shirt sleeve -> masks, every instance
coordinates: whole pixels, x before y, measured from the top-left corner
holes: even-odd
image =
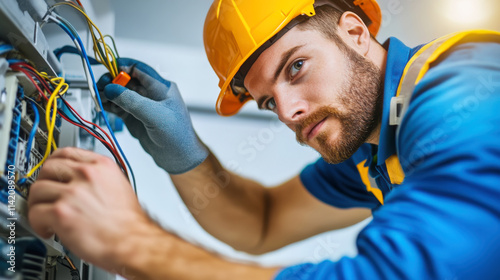
[[[402,185],[392,191],[386,196],[385,205],[373,213],[373,220],[359,235],[357,240],[358,254],[355,258],[343,258],[336,262],[326,261],[316,264],[304,264],[283,269],[275,279],[497,279],[500,274],[498,263],[500,259],[500,51],[500,45],[492,43],[467,43],[459,46],[427,73],[417,87],[408,111],[403,120],[398,145],[400,158],[406,177]]]
[[[355,163],[360,159],[366,159],[371,151],[369,144],[365,144],[349,159],[339,164],[328,164],[321,158],[314,163],[309,165],[301,172],[300,177],[303,184],[310,193],[324,203],[340,208],[363,207],[372,209],[381,205],[374,195],[368,192],[362,181],[358,170]]]

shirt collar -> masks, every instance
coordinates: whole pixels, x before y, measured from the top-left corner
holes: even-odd
[[[382,46],[387,50],[387,56],[384,80],[383,97],[383,107],[382,118],[379,142],[377,158],[377,165],[381,165],[392,155],[396,153],[395,138],[396,126],[389,126],[389,111],[391,98],[395,96],[397,91],[398,86],[405,67],[411,57],[420,47],[412,49],[408,47],[399,40],[391,36]]]

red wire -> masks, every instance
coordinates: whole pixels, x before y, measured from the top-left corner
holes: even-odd
[[[25,74],[35,86],[36,88],[39,92],[41,96],[45,97],[46,100],[48,100],[48,99],[38,85],[31,76],[26,70],[16,65],[10,65],[11,69],[15,71],[19,71]]]
[[[75,1],[78,3],[83,9],[83,7],[82,3],[78,0]]]
[[[75,113],[80,119],[87,123],[92,125],[96,127],[108,137],[109,140],[110,138],[106,131],[101,128],[101,127],[94,123],[86,120],[78,114],[78,113],[69,103],[65,103],[65,105],[69,107],[71,111]],[[125,167],[124,163],[122,159],[119,155],[116,149],[116,147],[113,141],[110,141],[112,146],[112,149],[123,167]],[[109,144],[106,140],[106,144],[110,145]],[[128,172],[126,172],[127,174],[128,176]]]

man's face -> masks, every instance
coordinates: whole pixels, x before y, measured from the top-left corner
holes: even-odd
[[[261,108],[274,111],[282,122],[295,132],[298,143],[310,146],[319,152],[326,161],[332,163],[339,163],[349,158],[368,138],[380,122],[382,94],[381,95],[382,71],[350,47],[346,46],[347,51],[340,50],[336,43],[316,31],[293,28],[269,48],[262,53],[251,68],[245,79],[245,86]]]

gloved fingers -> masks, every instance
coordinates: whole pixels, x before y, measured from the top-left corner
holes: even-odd
[[[106,111],[114,114],[123,119],[125,117],[129,114],[122,109],[122,108],[115,104],[111,101],[105,101],[107,102],[102,102],[103,108]]]
[[[103,93],[106,99],[111,100],[112,100],[119,96],[124,92],[128,90],[127,88],[117,84],[109,84],[104,87]]]
[[[158,110],[161,110],[157,106],[157,102],[150,99],[141,95],[134,91],[125,88],[125,91],[121,91],[121,93],[114,98],[109,100],[125,111],[123,114],[129,113],[143,123],[150,123],[155,121],[155,113],[158,114]],[[116,92],[120,91],[114,88],[120,87],[119,85],[111,84],[105,87],[105,92]],[[164,110],[167,108],[163,108]],[[120,117],[124,118],[123,116]]]
[[[151,143],[148,142],[150,142],[149,137],[147,137],[148,133],[147,130],[142,122],[138,120],[131,115],[128,116],[130,117],[127,117],[123,118],[124,123],[128,130],[131,135],[137,139],[144,139],[141,141],[148,141],[147,145]]]
[[[114,84],[108,84],[102,92],[101,96],[103,108],[107,111],[113,113],[117,115],[122,119],[129,114],[126,109],[122,108],[119,104],[116,104],[113,100],[124,92],[130,90],[120,85]],[[135,94],[138,95],[140,94]]]
[[[113,78],[112,78],[110,73],[106,73],[101,76],[96,84],[99,91],[103,91],[106,85],[110,84],[111,83]]]
[[[137,82],[135,81],[139,82],[135,84],[130,88],[133,88],[142,95],[147,97],[153,100],[158,101],[164,100],[168,98],[168,93],[173,83],[165,80],[159,81],[153,78],[147,74],[136,68],[133,73],[133,77],[132,81]]]
[[[141,84],[139,80],[135,79],[131,79],[126,86],[129,89],[139,93],[140,94],[146,90],[144,86]]]

